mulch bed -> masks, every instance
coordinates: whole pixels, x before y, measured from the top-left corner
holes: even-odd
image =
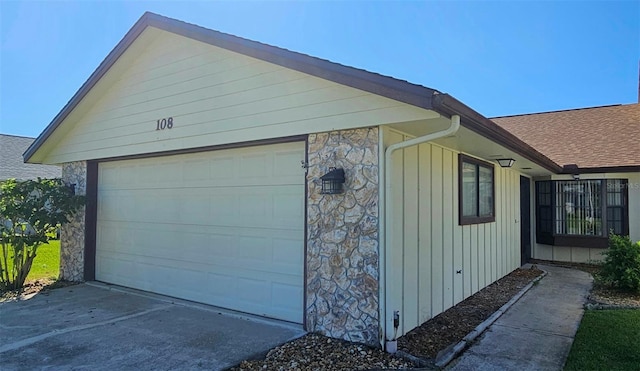
[[[517,269],[508,275],[488,286],[472,296],[421,325],[398,339],[398,348],[414,356],[429,359],[435,359],[438,353],[449,346],[457,343],[471,331],[505,304],[531,281],[543,273],[534,266],[530,269]]]
[[[618,290],[610,288],[596,282],[588,298],[589,303],[595,308],[601,307],[606,309],[610,309],[618,307],[621,308],[635,308],[640,309],[640,293],[636,293]]]
[[[389,354],[379,349],[372,348],[364,345],[330,338],[316,334],[308,334],[302,337],[271,350],[263,360],[245,361],[230,370],[237,371],[288,370],[362,370],[385,369],[402,369],[415,367],[412,363],[401,358]]]
[[[434,359],[438,352],[459,341],[507,302],[531,281],[543,273],[536,268],[531,269],[518,269],[455,306],[444,312],[398,339],[399,348],[412,355],[424,358]],[[309,334],[298,339],[273,349],[262,360],[245,361],[231,370],[237,371],[278,370],[355,370],[416,368],[413,363],[399,357],[390,355],[379,349],[329,338],[316,334]]]

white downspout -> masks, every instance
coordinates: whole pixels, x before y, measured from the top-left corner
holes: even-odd
[[[387,334],[392,333],[393,323],[387,323],[387,307],[386,294],[387,274],[393,267],[387,265],[386,255],[393,241],[392,230],[387,220],[390,220],[393,213],[393,204],[390,202],[392,193],[392,183],[391,179],[392,167],[391,157],[394,151],[424,143],[455,134],[459,130],[460,124],[460,115],[453,115],[451,118],[451,124],[447,129],[391,145],[384,151],[384,160],[380,154],[380,175],[384,179],[380,179],[379,194],[381,198],[379,201],[380,209],[380,235],[379,240],[381,245],[379,250],[381,253],[379,257],[380,269],[379,312],[381,327],[383,332],[381,338],[383,350],[387,339]],[[379,132],[379,148],[384,148],[382,126]],[[390,308],[393,310],[398,310],[401,308]]]

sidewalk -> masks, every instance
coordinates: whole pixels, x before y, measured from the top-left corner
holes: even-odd
[[[562,370],[584,311],[583,306],[592,284],[592,277],[587,273],[579,270],[549,266],[538,265],[540,269],[547,271],[548,275],[532,288],[486,331],[478,340],[446,369],[460,371],[471,370]]]

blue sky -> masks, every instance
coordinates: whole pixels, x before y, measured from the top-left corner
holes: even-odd
[[[417,83],[451,94],[487,117],[623,103],[638,102],[638,75],[640,52],[640,1],[564,2],[538,1],[527,2],[449,1],[399,1],[227,2],[73,1],[19,2],[0,0],[0,133],[37,137],[141,15],[147,10],[224,32]]]

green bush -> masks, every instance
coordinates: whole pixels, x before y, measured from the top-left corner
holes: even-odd
[[[611,233],[609,237],[608,250],[603,253],[605,257],[600,275],[600,278],[606,283],[612,286],[623,290],[636,291],[640,291],[640,241],[634,244],[629,236],[621,236]]]
[[[41,179],[35,180],[17,181],[13,178],[0,182],[0,290],[13,290],[22,288],[34,262],[39,246],[47,244],[51,236],[55,234],[58,226],[68,222],[70,217],[84,205],[85,200],[84,196],[75,195],[75,192],[60,179]]]

